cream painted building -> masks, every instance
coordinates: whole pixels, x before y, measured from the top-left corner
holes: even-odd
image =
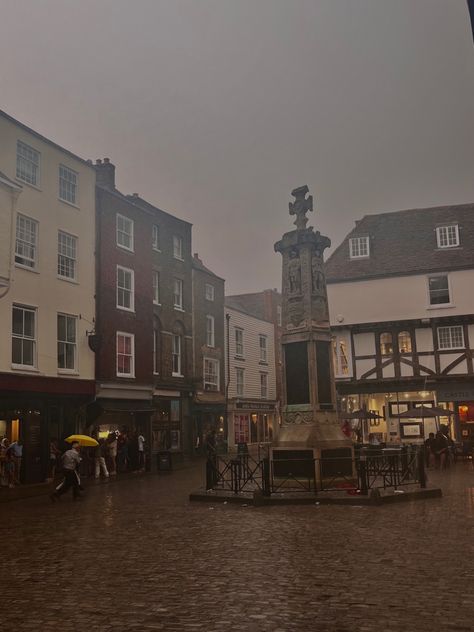
[[[420,441],[440,423],[451,425],[452,434],[461,439],[474,435],[474,292],[474,204],[420,209],[365,216],[328,259],[326,269],[332,332],[334,336],[335,375],[342,409],[353,410],[365,407],[382,417],[364,422],[361,428],[366,441],[371,435],[381,441]],[[395,416],[423,403],[429,407],[442,404],[456,411],[454,418],[402,419]]]
[[[226,378],[228,385],[228,405],[227,409],[228,429],[228,443],[231,450],[240,444],[256,445],[260,443],[272,441],[278,431],[278,412],[276,398],[275,351],[274,340],[274,326],[272,322],[263,320],[237,309],[226,306]]]
[[[80,429],[84,419],[85,405],[94,398],[94,354],[89,347],[87,332],[93,331],[95,312],[95,172],[90,164],[0,111],[0,323],[0,434],[13,439],[20,437],[24,443],[24,481],[42,480],[47,477],[48,441],[52,438],[62,439],[70,432]],[[8,291],[1,291],[2,282]]]

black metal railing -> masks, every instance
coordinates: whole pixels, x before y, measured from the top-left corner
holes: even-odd
[[[367,495],[374,489],[395,489],[409,485],[418,485],[422,488],[426,487],[425,463],[423,450],[416,447],[410,447],[397,450],[361,452],[352,457],[315,458],[282,458],[274,459],[269,456],[255,457],[249,454],[239,454],[233,457],[213,456],[208,459],[206,465],[206,489],[210,490],[231,492],[235,494],[259,492],[265,496],[300,493],[315,494],[322,492],[340,492]]]

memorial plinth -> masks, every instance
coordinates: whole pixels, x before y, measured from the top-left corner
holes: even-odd
[[[285,233],[280,241],[275,244],[275,250],[282,254],[282,366],[283,370],[282,419],[277,449],[313,451],[314,458],[344,456],[351,456],[352,444],[342,432],[336,409],[336,393],[333,368],[332,345],[323,258],[324,250],[331,245],[330,239],[311,227],[306,228],[307,220],[306,213],[313,210],[311,196],[306,197],[309,189],[305,186],[292,191],[296,202],[290,204],[290,215],[296,215],[296,230]]]

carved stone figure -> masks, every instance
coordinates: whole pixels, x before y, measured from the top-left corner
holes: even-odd
[[[288,266],[289,292],[291,294],[297,294],[301,292],[301,267],[298,253],[295,249],[290,252],[290,258]]]
[[[290,194],[295,197],[295,203],[289,203],[289,211],[290,215],[296,215],[295,224],[298,230],[304,230],[308,221],[306,214],[309,211],[313,212],[313,197],[311,196],[305,197],[309,192],[308,185],[303,186],[295,189]]]
[[[313,254],[311,263],[312,281],[312,294],[325,295],[325,278],[323,273],[321,260],[317,256],[314,252]]]

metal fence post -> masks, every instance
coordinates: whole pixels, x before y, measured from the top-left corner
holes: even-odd
[[[214,488],[216,476],[215,478],[214,465],[214,464],[211,458],[209,456],[206,462],[206,490],[210,490]]]
[[[231,459],[231,486],[234,494],[238,494],[240,490],[240,459]]]
[[[270,471],[270,461],[268,457],[267,458],[262,459],[261,463],[262,467],[262,492],[264,496],[271,496]]]
[[[368,485],[366,465],[365,457],[361,457],[359,465],[360,486],[360,490],[362,495],[368,495]]]
[[[420,484],[421,489],[422,488],[426,488],[426,482],[427,484],[426,477],[425,464],[424,453],[423,449],[420,449],[418,453],[418,472]]]

